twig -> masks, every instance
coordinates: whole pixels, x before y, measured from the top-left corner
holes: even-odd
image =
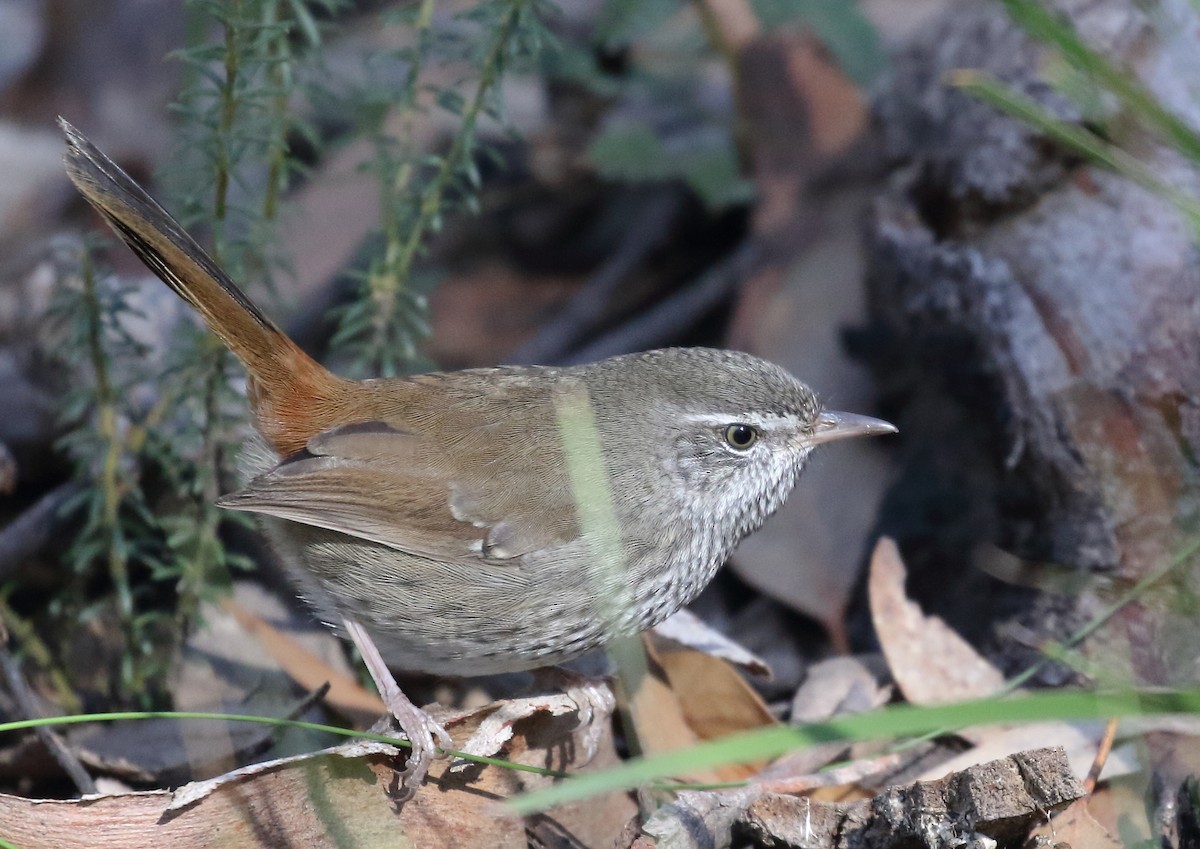
[[[811,791],[818,788],[834,787],[857,783],[869,778],[893,771],[904,764],[906,759],[901,753],[889,753],[875,758],[859,760],[840,767],[821,772],[789,777],[772,778],[767,780],[752,782],[752,786],[764,793],[774,793],[795,795]]]
[[[673,338],[732,297],[742,283],[759,262],[758,250],[748,243],[739,248],[719,265],[697,279],[685,288],[612,331],[563,358],[563,365],[593,361],[617,354],[659,346]]]
[[[80,793],[84,795],[97,794],[97,786],[76,755],[57,732],[48,727],[40,726],[33,730],[51,754],[71,779]],[[0,644],[0,668],[11,692],[24,715],[30,718],[44,716],[16,660],[5,645]]]
[[[58,514],[63,505],[81,491],[82,485],[77,482],[67,482],[56,487],[11,521],[0,533],[0,581],[6,578],[43,550],[55,536],[54,532],[59,523]]]
[[[682,195],[677,191],[656,194],[639,211],[614,254],[597,270],[568,302],[562,311],[509,359],[515,363],[542,363],[559,362],[578,346],[594,331],[605,316],[606,309],[621,286],[652,251],[661,245],[682,207]]]
[[[323,703],[331,688],[331,683],[327,681],[318,687],[305,695],[297,704],[294,708],[287,713],[286,719],[297,719],[312,707]]]
[[[1112,749],[1117,731],[1117,723],[1116,719],[1110,719],[1107,724],[1104,735],[1101,740],[1091,768],[1083,783],[1085,793],[1090,796],[1094,791]]]

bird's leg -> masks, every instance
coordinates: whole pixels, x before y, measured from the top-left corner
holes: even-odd
[[[411,750],[400,776],[401,795],[397,801],[406,801],[411,798],[424,780],[433,759],[441,755],[437,748],[449,749],[452,744],[450,736],[443,726],[410,700],[401,690],[368,633],[356,622],[348,618],[343,620],[343,625],[360,654],[386,706],[411,745]]]

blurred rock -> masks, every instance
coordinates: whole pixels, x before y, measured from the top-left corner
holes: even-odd
[[[971,545],[986,539],[1025,557],[1136,580],[1168,564],[1200,512],[1200,472],[1191,424],[1200,405],[1200,265],[1194,228],[1166,198],[1107,170],[1091,166],[1031,126],[1005,116],[945,82],[952,68],[981,68],[1066,121],[1082,122],[1079,108],[1037,74],[1056,59],[1055,50],[1029,38],[996,3],[961,3],[895,61],[893,84],[877,98],[877,113],[890,164],[890,187],[877,201],[873,220],[871,292],[877,327],[888,343],[880,363],[907,447],[889,524],[922,558],[911,561],[910,593],[958,627],[972,629],[1016,613],[1042,634],[1052,618],[1025,602],[1003,610],[1018,597],[962,567]],[[1182,0],[1142,7],[1112,0],[1054,3],[1098,53],[1137,76],[1190,126],[1200,126],[1200,101],[1184,95],[1177,82],[1193,71],[1200,48],[1200,9]],[[1129,657],[1144,683],[1166,684],[1194,666],[1168,647],[1186,643],[1194,625],[1136,604],[1122,610],[1107,655]],[[1176,191],[1200,198],[1200,169],[1126,116],[1109,112],[1112,138]]]
[[[59,134],[49,129],[35,129],[22,127],[0,119],[0,172],[5,176],[0,182],[0,244],[12,246],[40,230],[44,232],[57,210],[55,185],[65,185],[62,163],[62,142]]]
[[[936,17],[960,0],[864,0],[860,4],[863,12],[876,28],[884,44],[895,45],[900,44],[914,37],[931,24]]]
[[[135,153],[151,162],[170,142],[167,105],[176,97],[182,63],[166,57],[183,43],[186,18],[176,0],[44,0],[44,36],[37,44],[36,60],[0,92],[0,107],[9,117],[51,128],[55,118],[61,114],[82,128],[110,153],[125,157]]]
[[[11,84],[30,68],[42,49],[46,27],[44,3],[39,0],[5,0],[0,6],[0,93],[7,89]]]

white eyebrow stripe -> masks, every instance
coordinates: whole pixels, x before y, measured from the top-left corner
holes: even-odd
[[[741,413],[729,415],[725,414],[716,415],[710,414],[691,414],[681,417],[685,423],[719,427],[734,424],[748,424],[766,430],[772,430],[784,428],[794,428],[799,421],[796,416],[764,414],[760,413]]]

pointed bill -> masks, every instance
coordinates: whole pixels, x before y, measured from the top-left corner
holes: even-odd
[[[807,445],[814,445],[848,438],[857,437],[898,433],[898,428],[886,421],[873,417],[824,409],[818,417],[813,433],[804,440]]]

